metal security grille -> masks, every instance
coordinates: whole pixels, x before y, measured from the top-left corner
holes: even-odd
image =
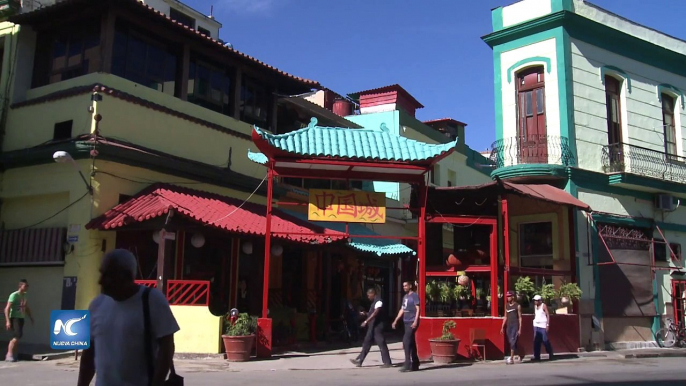
[[[63,245],[66,237],[66,228],[37,228],[33,229],[9,230],[0,231],[0,265],[24,265],[47,264],[56,264],[63,263],[64,259]]]

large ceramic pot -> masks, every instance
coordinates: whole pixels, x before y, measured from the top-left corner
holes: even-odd
[[[234,336],[222,335],[222,338],[224,345],[228,362],[242,362],[247,361],[250,359],[254,344],[255,339],[255,335],[243,336]]]
[[[458,339],[453,340],[429,339],[432,355],[433,361],[436,363],[446,364],[454,361],[457,355],[457,351],[459,346],[460,340]]]

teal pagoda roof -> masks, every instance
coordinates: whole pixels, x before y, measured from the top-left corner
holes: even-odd
[[[249,158],[255,162],[265,164],[269,158],[321,158],[365,162],[385,162],[423,165],[432,164],[451,153],[455,148],[457,140],[443,144],[430,144],[406,138],[390,132],[384,123],[377,129],[358,129],[318,126],[316,118],[312,118],[310,124],[305,128],[285,134],[273,134],[264,130],[254,127],[252,137],[254,142],[262,154],[249,152]]]

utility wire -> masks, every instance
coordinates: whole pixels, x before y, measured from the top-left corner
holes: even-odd
[[[14,229],[10,229],[14,231],[17,230],[22,230],[34,227],[43,223],[57,216],[71,207],[80,201],[84,198],[89,195],[89,192],[86,192],[85,194],[65,207],[49,217],[31,225],[19,228]]]

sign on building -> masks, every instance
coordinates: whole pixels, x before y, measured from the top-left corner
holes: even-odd
[[[357,191],[335,190],[309,189],[308,219],[312,221],[348,222],[357,223],[385,223],[386,219],[385,194],[380,193]]]

